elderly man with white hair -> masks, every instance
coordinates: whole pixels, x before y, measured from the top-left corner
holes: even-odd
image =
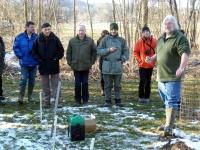
[[[67,52],[66,56],[68,64],[72,69],[74,71],[75,81],[75,100],[77,105],[78,105],[82,104],[81,100],[82,101],[83,100],[83,105],[88,103],[89,96],[88,85],[88,81],[89,71],[96,60],[96,46],[94,43],[93,39],[92,39],[86,35],[86,29],[85,25],[79,25],[77,33],[77,36],[73,38],[70,40],[68,45]]]
[[[162,27],[163,33],[159,39],[158,40],[157,44],[156,53],[155,55],[151,57],[147,57],[146,60],[148,62],[157,61],[157,76],[159,95],[160,93],[161,98],[164,102],[166,108],[165,110],[166,116],[166,120],[165,125],[159,129],[164,131],[164,136],[169,136],[173,135],[172,130],[175,125],[175,122],[176,116],[179,111],[180,104],[181,98],[181,83],[184,72],[185,69],[188,63],[188,60],[190,52],[190,46],[188,41],[186,37],[180,31],[177,21],[174,16],[168,15],[170,16],[166,16],[163,22]]]

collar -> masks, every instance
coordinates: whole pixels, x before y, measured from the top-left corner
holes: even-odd
[[[113,38],[117,38],[118,36],[118,32],[116,35],[111,35],[111,34],[109,35]]]
[[[77,33],[76,38],[80,40],[81,40],[78,35]],[[83,39],[84,40],[85,40],[87,36],[85,35]]]
[[[168,39],[172,39],[176,37],[178,35],[179,31],[177,30],[175,31],[174,31],[170,37],[166,39],[166,33],[164,33],[162,37],[163,37],[163,39],[167,40]]]

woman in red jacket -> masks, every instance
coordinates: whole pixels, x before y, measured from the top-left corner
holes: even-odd
[[[139,102],[146,103],[150,101],[151,85],[151,78],[154,66],[155,66],[155,64],[154,62],[150,63],[146,63],[145,60],[147,56],[153,56],[155,53],[156,44],[156,40],[151,34],[149,27],[145,26],[142,30],[142,35],[140,39],[136,42],[133,52],[133,55],[136,59],[138,63],[139,69],[140,82],[139,85]]]

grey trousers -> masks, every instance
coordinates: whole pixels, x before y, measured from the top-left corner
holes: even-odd
[[[121,98],[121,82],[122,74],[117,75],[113,75],[105,74],[103,76],[105,84],[104,86],[105,96],[105,101],[111,101],[111,91],[113,87],[114,84],[114,90],[115,100],[120,100]]]
[[[53,97],[51,98],[56,98],[56,94],[58,83],[58,82],[60,79],[59,74],[55,74],[51,75],[41,75],[42,90],[43,92],[43,100],[46,102],[50,102],[51,96]]]

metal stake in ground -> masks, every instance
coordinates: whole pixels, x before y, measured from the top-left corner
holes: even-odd
[[[61,81],[58,81],[58,84],[56,94],[55,105],[54,109],[53,122],[51,130],[51,137],[53,137],[54,142],[53,142],[55,146],[55,140],[56,132],[57,118],[57,111],[58,103],[60,95],[61,83]]]
[[[94,148],[95,138],[92,138],[90,146],[90,150],[94,150]]]
[[[39,95],[40,97],[40,122],[42,125],[42,118],[43,114],[42,103],[42,93],[41,91]]]

